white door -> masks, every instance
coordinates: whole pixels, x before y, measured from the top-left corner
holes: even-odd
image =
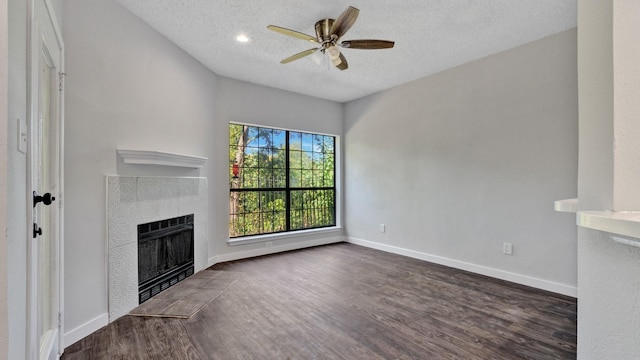
[[[28,298],[29,328],[27,351],[29,359],[57,359],[63,349],[61,320],[62,288],[62,151],[63,98],[62,94],[63,68],[63,46],[56,20],[47,0],[31,0],[30,5],[31,20],[30,72],[30,151],[29,155],[31,215],[32,224],[30,230],[31,239],[28,248],[29,263],[28,288]]]

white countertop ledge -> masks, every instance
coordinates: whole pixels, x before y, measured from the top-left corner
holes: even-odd
[[[576,213],[578,210],[578,199],[576,198],[572,198],[574,199],[570,199],[558,200],[554,202],[554,210],[558,212],[565,212]]]
[[[606,211],[578,211],[576,220],[578,226],[611,233],[640,239],[640,211],[626,211],[622,212]]]
[[[123,158],[124,163],[129,164],[160,165],[193,168],[202,168],[208,159],[204,157],[159,151],[139,150],[117,149],[117,153]]]

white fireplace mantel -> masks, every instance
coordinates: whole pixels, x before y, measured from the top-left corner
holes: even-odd
[[[615,241],[629,245],[640,247],[640,211],[578,211],[579,200],[574,198],[574,199],[559,200],[554,202],[554,207],[555,211],[562,212],[576,213],[576,224],[581,227],[610,233],[610,234],[628,237],[627,239],[615,237]]]
[[[124,163],[129,164],[136,164],[157,165],[183,167],[194,168],[202,168],[208,159],[205,157],[158,151],[121,149],[117,149],[117,153],[123,158]]]
[[[579,226],[596,230],[608,232],[613,234],[627,236],[635,239],[638,245],[635,246],[640,246],[640,212],[636,211],[612,212],[614,211],[579,211],[577,214],[577,224]]]

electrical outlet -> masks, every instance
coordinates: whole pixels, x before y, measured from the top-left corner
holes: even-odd
[[[513,245],[514,244],[505,242],[504,244],[503,242],[503,253],[507,255],[512,255],[513,251]]]
[[[268,241],[266,242],[265,243],[265,247],[271,247],[273,246],[273,242],[272,241]]]
[[[380,224],[379,229],[381,233],[385,233],[385,224]]]

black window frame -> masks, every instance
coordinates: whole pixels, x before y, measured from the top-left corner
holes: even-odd
[[[276,194],[285,193],[285,225],[283,230],[273,231],[263,231],[264,220],[261,220],[261,227],[258,232],[245,233],[232,236],[233,216],[251,214],[255,216],[256,212],[246,213],[233,213],[230,200],[229,215],[229,227],[228,234],[230,239],[239,239],[248,237],[296,232],[315,229],[337,227],[337,206],[336,171],[337,137],[333,135],[314,133],[306,131],[293,130],[238,123],[229,123],[229,139],[231,139],[231,126],[256,127],[259,134],[260,129],[284,132],[285,148],[284,186],[261,187],[260,174],[258,177],[256,187],[245,188],[241,187],[234,187],[233,170],[235,161],[230,158],[229,169],[230,178],[229,189],[229,197],[234,193],[239,194],[253,192],[260,196],[266,193]],[[321,192],[315,194],[324,194],[326,200],[326,193],[330,191],[329,198],[332,207],[320,208],[330,211],[331,224],[324,224],[305,227],[297,227],[292,222],[292,211],[299,211],[305,214],[304,200],[302,209],[292,209],[293,192],[301,192],[303,197],[306,191]],[[299,170],[301,174],[305,171],[311,171],[313,183],[315,180],[314,171],[319,170],[314,167],[313,157],[319,153],[332,156],[332,163],[330,167],[332,183],[326,187],[324,176],[322,182],[323,186],[297,186],[291,184],[292,169]],[[301,137],[301,148],[293,151],[299,151],[302,157],[304,153],[309,153],[311,157],[311,169],[298,168],[292,168],[290,158],[292,151],[290,142],[291,133],[309,135],[315,140],[315,136],[321,136],[323,140],[323,152],[314,151],[313,139],[310,151],[302,149],[303,143]],[[332,152],[324,152],[326,137],[332,138]],[[282,169],[274,168],[272,164],[270,168],[257,167],[259,174],[261,169]],[[244,176],[244,168],[239,166],[240,177]],[[244,147],[257,148],[260,152],[261,146],[248,146],[245,142]],[[231,150],[238,145],[229,143],[229,149]],[[258,214],[263,215],[264,211],[259,206]],[[297,220],[304,221],[303,217]],[[325,159],[323,156],[323,164]]]

